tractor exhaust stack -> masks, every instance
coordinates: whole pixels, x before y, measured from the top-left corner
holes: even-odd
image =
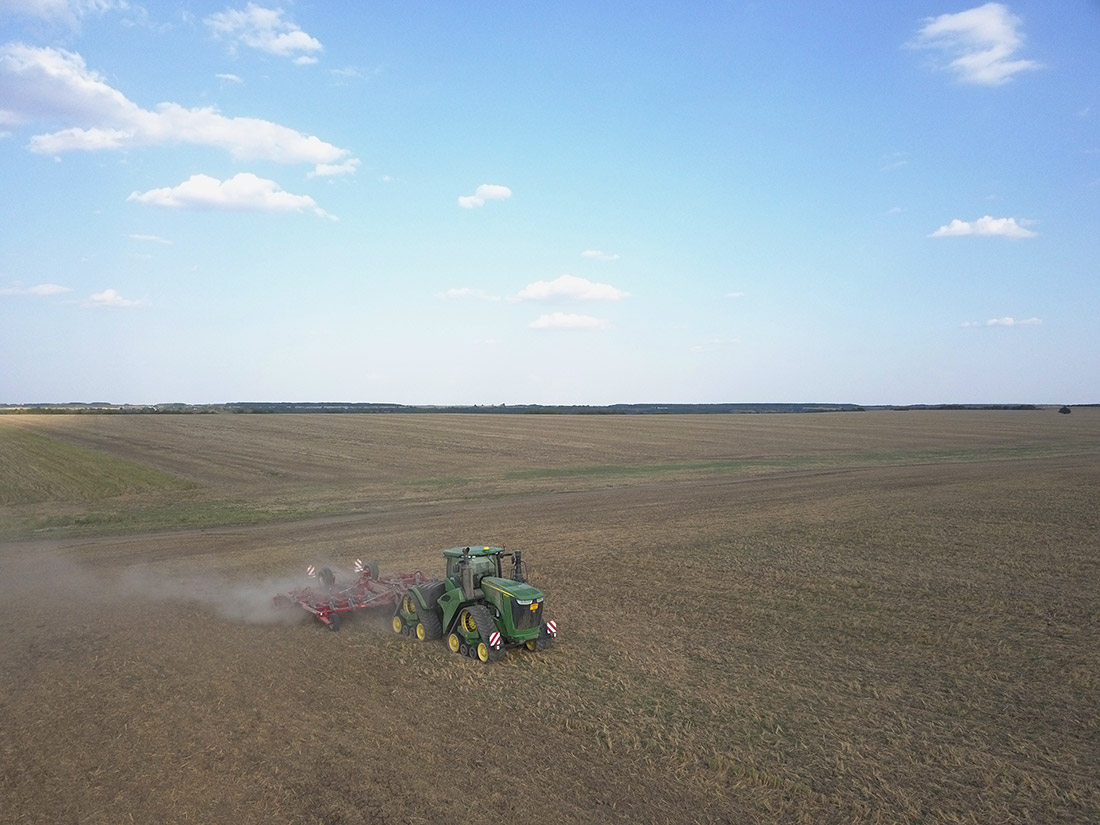
[[[469,551],[470,547],[463,548],[463,554],[460,562],[461,574],[461,583],[464,599],[471,600],[475,599],[473,580],[473,573],[470,561]]]
[[[522,550],[515,550],[513,553],[513,566],[511,578],[515,581],[522,583],[527,581],[526,577],[525,566],[522,560]]]

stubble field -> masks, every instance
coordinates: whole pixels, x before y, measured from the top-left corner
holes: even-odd
[[[16,823],[352,823],[520,822],[1089,823],[1100,821],[1100,410],[1079,408],[1066,417],[1051,410],[654,417],[377,415],[3,416],[0,426],[0,821]],[[439,549],[469,542],[521,547],[561,629],[558,645],[542,655],[518,651],[490,667],[392,634],[386,616],[355,615],[333,634],[305,615],[271,610],[273,593],[303,583],[306,564],[323,562],[348,571],[356,557],[378,561],[383,570],[441,571]]]

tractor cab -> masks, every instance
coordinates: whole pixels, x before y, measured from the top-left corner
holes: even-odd
[[[500,577],[502,573],[501,568],[501,555],[505,552],[503,548],[491,547],[459,547],[442,551],[446,561],[446,577],[453,579],[461,586],[464,564],[468,564],[473,581],[473,587],[478,587],[482,578],[486,576]]]

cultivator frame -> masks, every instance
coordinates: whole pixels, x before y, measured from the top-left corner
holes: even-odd
[[[276,607],[298,606],[312,614],[332,631],[339,631],[341,614],[366,609],[375,609],[388,606],[395,609],[410,587],[434,581],[432,577],[426,576],[420,571],[379,574],[377,563],[357,560],[354,568],[359,577],[350,585],[343,588],[336,588],[335,575],[329,567],[317,568],[310,564],[306,575],[317,580],[318,587],[308,586],[281,593],[274,597]]]

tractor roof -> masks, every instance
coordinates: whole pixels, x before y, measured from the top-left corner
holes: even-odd
[[[475,546],[471,545],[468,548],[470,556],[489,556],[505,552],[504,548],[499,547],[481,546]],[[460,547],[450,548],[443,551],[444,557],[461,557],[467,547]]]

